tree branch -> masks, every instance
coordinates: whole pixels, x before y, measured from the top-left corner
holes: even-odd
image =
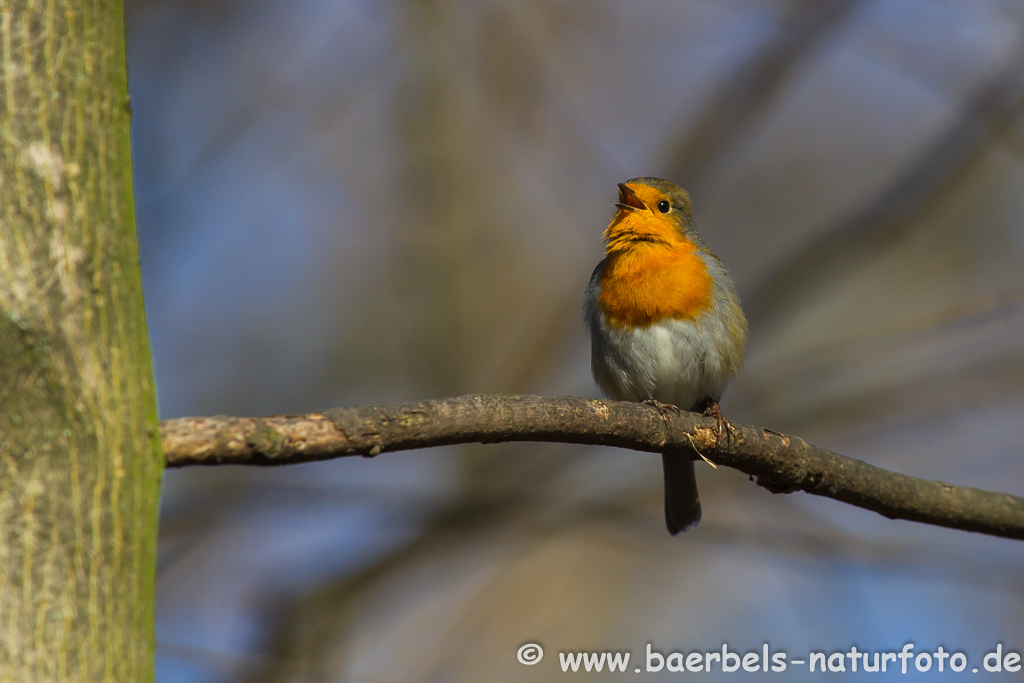
[[[515,441],[559,442],[611,446],[649,452],[678,451],[682,457],[701,457],[756,477],[759,484],[775,492],[805,491],[876,512],[884,516],[1015,539],[1024,539],[1024,498],[895,473],[764,428],[735,425],[730,439],[717,442],[714,420],[689,412],[662,415],[655,409],[638,403],[498,394],[473,395],[379,406],[342,408],[304,415],[260,418],[211,417],[170,419],[160,425],[167,466],[208,465],[286,465],[357,455],[372,457],[382,452],[473,442],[492,443]]]

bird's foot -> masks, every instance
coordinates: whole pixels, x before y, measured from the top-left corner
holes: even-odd
[[[641,402],[644,405],[652,407],[656,409],[663,419],[667,419],[668,414],[671,413],[675,415],[679,415],[681,411],[677,406],[660,402],[654,399],[648,399]]]
[[[733,427],[727,419],[721,412],[717,401],[712,401],[707,406],[703,412],[704,416],[715,418],[717,424],[715,432],[716,434],[716,444],[721,441],[724,435],[727,441],[731,441],[733,434]]]

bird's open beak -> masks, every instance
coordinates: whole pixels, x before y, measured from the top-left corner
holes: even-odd
[[[618,183],[619,193],[619,202],[615,205],[621,210],[625,210],[629,211],[638,210],[650,210],[648,206],[639,198],[633,190],[623,183]]]

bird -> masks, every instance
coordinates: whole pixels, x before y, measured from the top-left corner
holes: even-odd
[[[649,404],[665,415],[666,411],[691,410],[716,418],[718,439],[731,428],[718,405],[725,388],[741,369],[748,328],[735,287],[723,264],[704,243],[693,224],[690,197],[680,186],[659,177],[638,177],[619,184],[617,211],[602,236],[606,251],[586,286],[583,311],[591,342],[591,366],[596,383],[608,398]],[[683,453],[663,452],[666,527],[672,536],[698,524],[702,513],[692,460]]]

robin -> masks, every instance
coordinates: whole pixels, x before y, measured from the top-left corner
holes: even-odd
[[[606,245],[604,258],[595,268],[585,293],[584,312],[592,343],[592,368],[597,384],[610,399],[649,403],[661,411],[687,409],[717,418],[719,437],[728,425],[717,404],[729,380],[740,370],[746,339],[747,325],[733,283],[721,262],[703,242],[692,223],[690,197],[681,187],[663,179],[640,176],[619,185],[618,211],[601,237]],[[702,516],[692,460],[680,453],[663,453],[666,525],[672,536],[697,524]]]

